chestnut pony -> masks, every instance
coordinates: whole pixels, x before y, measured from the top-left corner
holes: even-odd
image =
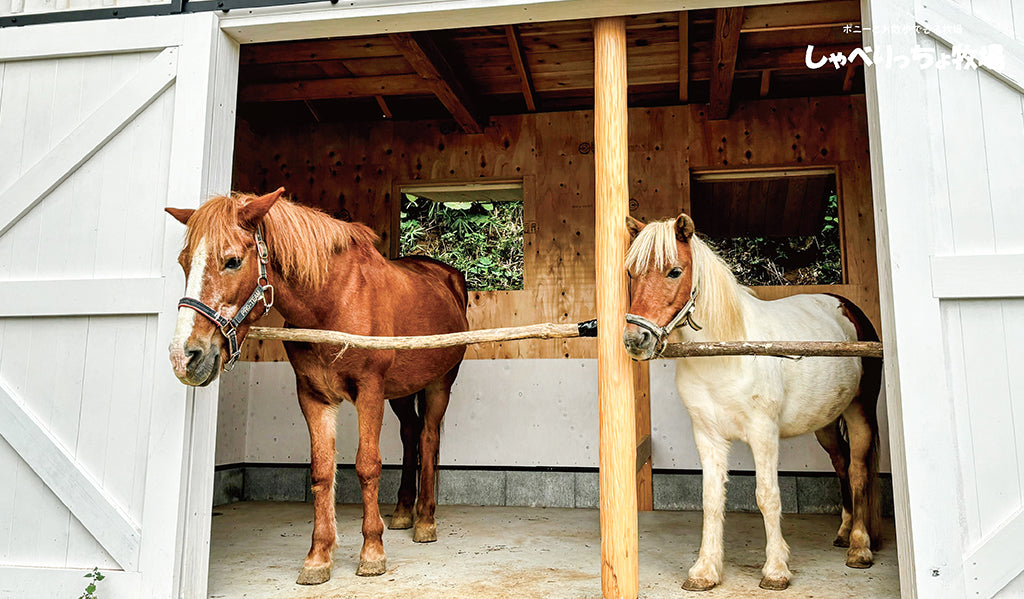
[[[373,246],[378,237],[365,225],[336,220],[319,211],[282,199],[283,188],[263,196],[235,194],[210,199],[197,210],[167,208],[168,213],[187,226],[185,245],[178,258],[186,277],[185,297],[181,301],[170,356],[175,375],[186,385],[207,385],[233,363],[248,329],[274,304],[291,327],[334,330],[363,335],[392,336],[450,333],[467,329],[465,280],[459,271],[424,257],[388,261]],[[415,542],[435,542],[435,471],[441,421],[466,347],[424,350],[380,351],[286,341],[285,347],[295,373],[298,399],[310,432],[312,481],[315,515],[311,546],[297,583],[318,584],[330,579],[336,536],[335,505],[335,444],[336,414],[341,401],[351,401],[357,410],[359,433],[356,469],[361,485],[363,505],[363,541],[357,575],[380,575],[387,569],[378,496],[381,462],[379,443],[385,400],[389,400],[401,423],[404,459],[399,497],[390,528],[413,528]],[[420,458],[419,494],[416,498],[417,444]],[[420,415],[414,404],[420,398]]]
[[[676,361],[676,388],[690,415],[703,472],[703,532],[699,556],[683,586],[688,590],[708,590],[721,581],[723,570],[723,532],[728,451],[733,440],[745,440],[751,447],[756,469],[756,500],[764,518],[767,541],[761,588],[784,590],[792,577],[788,566],[789,550],[780,528],[781,506],[778,472],[779,439],[813,431],[821,445],[827,450],[841,482],[843,504],[842,521],[834,545],[848,547],[846,566],[863,569],[872,565],[871,543],[878,541],[879,510],[878,487],[878,431],[876,408],[881,378],[881,359],[824,357],[793,359],[774,357],[739,356],[684,358]],[[622,340],[635,359],[649,359],[661,352],[673,328],[687,341],[765,341],[778,340],[845,341],[878,339],[870,322],[859,308],[844,298],[821,294],[798,295],[772,301],[762,301],[737,281],[727,264],[696,235],[691,218],[683,213],[675,219],[645,225],[629,217],[626,224],[634,238],[625,261],[635,286]]]

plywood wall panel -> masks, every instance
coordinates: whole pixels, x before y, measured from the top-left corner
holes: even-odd
[[[297,200],[318,206],[336,216],[368,223],[382,236],[380,250],[391,254],[397,246],[397,196],[402,184],[418,181],[463,181],[509,178],[524,178],[524,219],[537,229],[524,235],[525,287],[524,291],[470,292],[470,326],[476,328],[587,320],[595,316],[593,113],[584,111],[493,117],[483,134],[462,134],[447,122],[400,122],[324,124],[298,129],[270,130],[253,140],[241,133],[235,184],[250,183],[262,192],[283,185]],[[631,109],[629,115],[629,186],[631,215],[645,221],[669,218],[689,209],[690,170],[776,166],[836,166],[841,190],[848,284],[827,288],[850,296],[878,325],[878,306],[864,100],[856,96],[740,103],[729,120],[709,121],[701,105]],[[485,344],[468,349],[469,358],[595,358],[596,346],[591,338]],[[283,348],[277,342],[246,344],[244,360],[284,360]],[[764,296],[779,297],[808,290],[801,287],[764,289]],[[749,214],[749,206],[736,206],[736,213],[765,222],[771,217]]]

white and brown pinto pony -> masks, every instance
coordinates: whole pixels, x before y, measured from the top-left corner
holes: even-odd
[[[177,327],[169,349],[174,374],[186,385],[207,385],[236,360],[248,329],[274,304],[291,327],[344,331],[361,335],[394,336],[448,333],[466,330],[467,295],[463,274],[437,261],[416,257],[388,261],[375,249],[376,234],[364,225],[336,220],[319,211],[282,199],[283,188],[263,196],[236,194],[212,198],[196,210],[167,208],[168,213],[188,227],[179,260],[186,277],[185,297],[180,301]],[[414,528],[413,541],[429,542],[437,539],[435,517],[435,478],[440,424],[466,347],[399,351],[346,349],[331,345],[285,342],[285,348],[295,373],[299,404],[308,426],[311,440],[311,473],[315,515],[311,546],[298,579],[299,584],[319,584],[330,578],[336,539],[335,504],[335,443],[337,410],[341,401],[353,402],[358,416],[359,441],[355,467],[361,484],[363,505],[363,541],[357,575],[380,575],[386,570],[378,496],[381,461],[379,442],[386,399],[400,419],[404,453],[403,472],[391,528]],[[417,456],[420,469],[419,496],[416,489]]]
[[[872,566],[872,542],[877,543],[880,520],[878,490],[878,431],[876,408],[881,376],[880,358],[816,357],[797,359],[776,357],[736,356],[677,359],[676,382],[678,392],[689,413],[703,471],[703,531],[699,556],[683,586],[688,590],[708,590],[720,582],[723,575],[723,532],[728,451],[734,439],[749,443],[756,465],[756,499],[764,519],[767,543],[761,588],[783,590],[790,584],[789,549],[780,529],[781,505],[778,472],[779,438],[813,432],[830,456],[842,485],[842,522],[834,545],[848,547],[846,565],[858,569]],[[634,238],[625,261],[633,280],[633,299],[622,338],[634,359],[651,359],[661,352],[673,327],[685,341],[793,340],[818,341],[878,340],[873,327],[860,309],[844,298],[825,294],[799,295],[766,302],[738,283],[727,264],[695,234],[693,221],[683,213],[675,219],[645,225],[629,217],[626,224]]]

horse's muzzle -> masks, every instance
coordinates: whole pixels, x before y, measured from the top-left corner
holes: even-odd
[[[658,340],[653,333],[643,328],[627,325],[624,329],[622,337],[624,345],[633,359],[638,360],[650,360],[655,356],[658,344]]]
[[[220,371],[221,359],[219,346],[214,345],[207,349],[195,347],[172,348],[170,358],[175,376],[183,383],[192,386],[207,386],[216,379]]]

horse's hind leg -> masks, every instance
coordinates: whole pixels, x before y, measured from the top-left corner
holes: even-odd
[[[871,420],[872,415],[867,414],[860,402],[855,401],[844,412],[843,416],[847,424],[850,449],[849,478],[851,494],[852,514],[846,565],[855,568],[867,568],[873,564],[873,555],[871,550],[872,533],[876,534],[878,501],[877,494],[877,426]]]
[[[389,401],[391,408],[397,416],[400,422],[400,431],[403,448],[403,465],[400,486],[398,492],[398,500],[389,525],[389,529],[410,529],[413,525],[413,513],[416,497],[419,453],[419,439],[422,429],[422,418],[417,414],[415,405],[416,393],[409,396]]]
[[[422,432],[420,438],[421,464],[419,496],[416,507],[416,517],[413,540],[420,543],[432,542],[437,540],[435,516],[436,504],[436,484],[437,472],[436,468],[439,450],[441,424],[449,401],[451,387],[459,370],[457,365],[439,380],[429,385],[425,390],[425,396]]]
[[[814,433],[819,443],[829,454],[833,466],[837,474],[840,483],[842,504],[842,521],[833,545],[841,547],[849,547],[852,522],[852,501],[848,469],[850,448],[840,428],[840,419],[838,419]]]
[[[703,472],[703,518],[702,539],[697,562],[689,569],[687,578],[682,585],[686,591],[703,591],[711,589],[721,581],[723,570],[724,555],[723,534],[725,511],[725,485],[727,478],[727,464],[730,442],[723,438],[707,434],[704,430],[698,427],[695,419],[694,434]]]
[[[763,516],[766,534],[766,560],[762,570],[763,576],[759,587],[770,590],[785,590],[788,586],[792,575],[788,567],[789,548],[783,537],[781,529],[781,496],[778,481],[778,455],[779,439],[778,430],[772,425],[765,425],[755,434],[749,430],[749,442],[755,462],[756,476],[756,499]]]
[[[309,390],[299,378],[297,387],[300,406],[307,422],[311,441],[311,473],[315,515],[311,547],[297,581],[298,584],[320,584],[330,579],[336,536],[335,503],[335,442],[337,406]]]

